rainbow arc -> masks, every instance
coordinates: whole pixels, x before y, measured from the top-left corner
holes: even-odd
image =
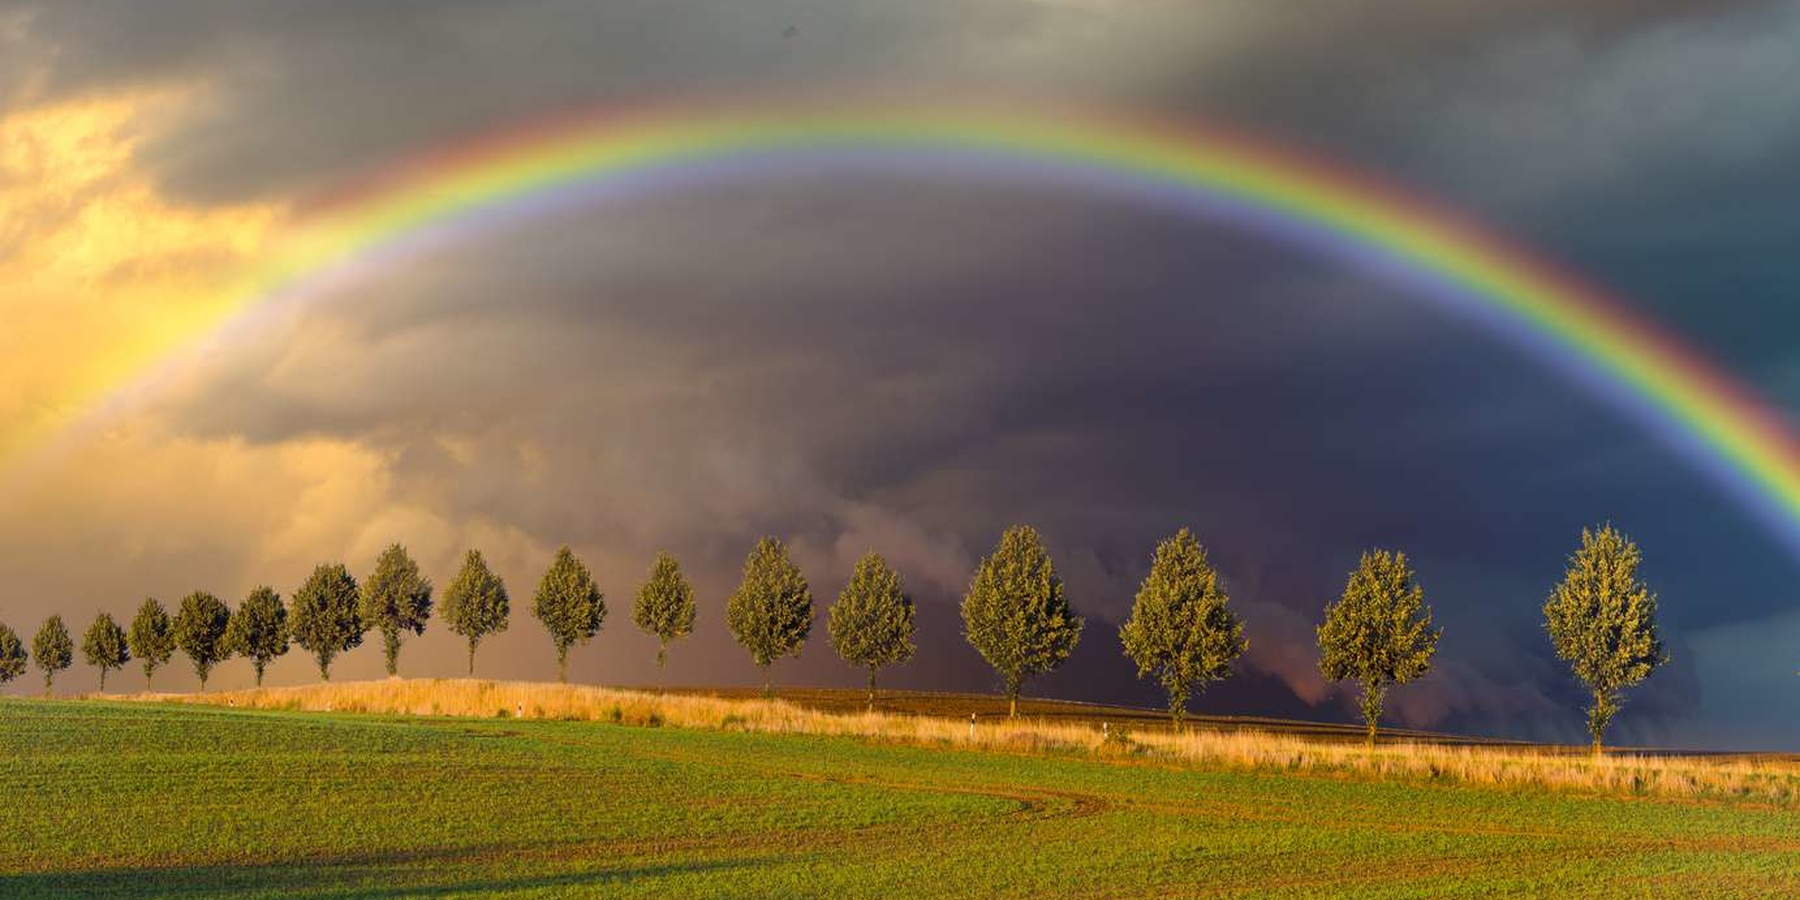
[[[194,340],[200,346],[353,281],[360,273],[445,241],[471,240],[521,221],[628,193],[664,190],[707,179],[756,178],[773,171],[801,173],[819,168],[946,172],[955,177],[1011,178],[1171,205],[1347,259],[1406,281],[1420,301],[1476,323],[1609,399],[1689,458],[1800,556],[1800,448],[1782,416],[1723,371],[1615,298],[1462,218],[1344,167],[1229,132],[1054,110],[926,105],[843,103],[577,112],[498,130],[409,159],[350,187],[308,212],[223,318]],[[172,357],[119,387],[120,395],[155,382],[177,360]],[[95,398],[93,418],[117,403]]]

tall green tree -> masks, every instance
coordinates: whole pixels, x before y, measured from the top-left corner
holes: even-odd
[[[727,624],[736,641],[749,652],[754,663],[764,672],[764,697],[773,696],[772,665],[780,658],[799,655],[810,633],[813,614],[813,601],[806,579],[790,556],[786,546],[776,537],[763,537],[745,559],[741,582],[727,600]]]
[[[1009,703],[1009,716],[1016,716],[1018,695],[1026,679],[1055,669],[1068,658],[1078,644],[1084,623],[1066,600],[1063,584],[1038,532],[1030,526],[1017,525],[1007,529],[993,553],[981,561],[961,608],[966,639],[1001,677]]]
[[[224,640],[231,616],[229,608],[218,597],[203,591],[197,591],[185,597],[175,618],[173,632],[176,645],[191,660],[203,693],[211,670],[216,664],[229,658],[230,651]]]
[[[32,652],[37,667],[43,672],[45,680],[45,697],[51,695],[56,674],[71,667],[73,659],[74,646],[69,633],[60,615],[51,615],[42,625],[34,638]]]
[[[374,572],[363,584],[360,616],[366,627],[382,632],[386,669],[390,677],[397,676],[397,662],[404,633],[423,634],[432,609],[432,586],[429,580],[421,575],[417,564],[401,544],[395,543],[380,555]]]
[[[133,656],[141,662],[144,670],[146,691],[151,688],[155,670],[171,660],[175,647],[172,622],[164,607],[156,600],[151,598],[144,601],[133,620],[128,637],[129,650]]]
[[[510,600],[504,581],[490,570],[482,554],[472,548],[467,553],[461,569],[444,593],[442,615],[451,631],[467,639],[468,645],[468,668],[471,676],[475,669],[475,657],[478,644],[486,637],[507,630],[510,611]]]
[[[915,612],[913,601],[904,591],[901,577],[878,552],[870,550],[855,563],[851,578],[829,610],[828,631],[833,647],[845,662],[867,670],[867,709],[874,711],[877,671],[882,667],[906,662],[914,656]]]
[[[676,559],[666,552],[659,551],[652,565],[648,579],[639,589],[633,611],[633,623],[641,630],[658,639],[657,665],[660,679],[665,669],[668,648],[671,643],[692,633],[697,612],[693,590],[682,573]]]
[[[28,655],[23,643],[16,632],[7,625],[0,623],[0,685],[8,683],[22,675],[27,667]]]
[[[1622,691],[1645,680],[1652,671],[1669,661],[1656,626],[1657,598],[1636,575],[1643,557],[1636,543],[1609,524],[1597,529],[1583,529],[1580,546],[1571,557],[1565,578],[1553,590],[1544,607],[1546,627],[1559,658],[1569,662],[1574,673],[1589,689],[1594,701],[1586,712],[1595,755],[1602,753],[1603,734],[1623,703]]]
[[[342,563],[320,564],[290,599],[288,623],[292,640],[315,657],[322,679],[328,681],[330,667],[335,657],[360,645],[367,628],[359,616],[359,592],[357,583]]]
[[[289,651],[288,613],[278,595],[270,586],[257,586],[242,602],[230,620],[225,635],[225,644],[228,653],[244,656],[252,661],[256,686],[262,686],[266,665]]]
[[[568,650],[577,643],[585,644],[595,636],[602,627],[607,611],[603,596],[586,565],[565,545],[558,550],[550,566],[541,580],[534,599],[533,614],[544,626],[552,639],[557,658],[559,682],[566,682]]]
[[[1431,611],[1424,601],[1424,593],[1405,555],[1382,550],[1363,553],[1358,568],[1350,575],[1342,598],[1326,607],[1324,622],[1317,631],[1322,674],[1330,681],[1356,680],[1362,687],[1360,706],[1367,728],[1367,744],[1373,747],[1385,695],[1392,686],[1405,684],[1429,672],[1441,631],[1431,628]]]
[[[127,635],[110,614],[102,612],[95,619],[85,634],[82,649],[85,660],[91,666],[98,668],[100,675],[100,691],[104,694],[107,674],[110,670],[121,668],[130,660]]]
[[[1153,676],[1164,688],[1175,728],[1182,728],[1189,694],[1229,676],[1232,664],[1248,647],[1243,624],[1227,606],[1228,597],[1201,544],[1185,527],[1157,545],[1150,570],[1137,593],[1131,615],[1119,631],[1126,655],[1138,664],[1139,677]]]

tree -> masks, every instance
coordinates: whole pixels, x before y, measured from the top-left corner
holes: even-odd
[[[133,620],[128,639],[130,653],[141,662],[144,670],[146,691],[151,688],[154,671],[171,659],[175,648],[172,623],[165,609],[157,600],[151,598],[145,600]]]
[[[100,670],[100,691],[104,693],[108,670],[122,668],[130,659],[126,633],[109,614],[103,612],[98,615],[85,634],[82,649],[86,662]]]
[[[390,546],[378,559],[375,571],[363,584],[360,615],[365,627],[379,630],[382,634],[387,673],[390,677],[397,676],[397,660],[404,633],[422,634],[429,619],[432,607],[432,587],[429,580],[421,576],[418,566],[402,545],[397,543]]]
[[[1228,598],[1201,545],[1187,528],[1158,543],[1151,567],[1136,596],[1132,613],[1119,632],[1126,654],[1138,664],[1139,677],[1152,676],[1165,688],[1175,729],[1182,728],[1188,694],[1229,676],[1232,664],[1247,648],[1243,624],[1227,606]]]
[[[5,624],[0,624],[0,685],[8,683],[22,675],[27,667],[28,656],[25,647],[16,632]]]
[[[335,656],[359,646],[367,629],[359,616],[359,590],[356,582],[342,563],[320,564],[290,599],[288,622],[293,642],[314,655],[323,681],[328,681],[330,666]]]
[[[173,632],[176,645],[191,660],[203,693],[211,670],[216,664],[229,658],[230,651],[224,640],[231,616],[229,608],[215,596],[203,591],[197,591],[185,597],[175,618]]]
[[[585,644],[601,630],[607,611],[603,595],[586,567],[566,545],[559,549],[540,583],[534,598],[533,613],[543,624],[552,639],[557,655],[559,682],[566,682],[568,650],[577,643]]]
[[[813,614],[813,602],[806,579],[791,559],[785,545],[777,538],[764,536],[746,558],[740,584],[729,597],[727,603],[727,624],[736,641],[750,653],[755,664],[763,670],[765,698],[773,695],[772,664],[782,657],[798,656],[810,633]]]
[[[1594,702],[1585,712],[1595,755],[1601,754],[1604,731],[1623,703],[1622,690],[1642,682],[1656,668],[1669,662],[1656,625],[1657,598],[1636,576],[1643,555],[1636,544],[1609,524],[1597,530],[1583,529],[1580,548],[1571,556],[1566,576],[1554,589],[1544,607],[1546,628],[1559,657],[1570,663],[1574,673],[1590,690]]]
[[[269,586],[258,586],[242,602],[236,614],[231,617],[225,635],[225,645],[228,653],[244,656],[252,661],[256,686],[262,686],[266,666],[275,659],[287,653],[289,649],[288,612],[284,607],[278,594]]]
[[[32,652],[38,668],[44,673],[46,698],[51,695],[55,674],[71,666],[74,652],[73,642],[60,615],[51,615],[42,625],[34,638]]]
[[[868,710],[874,710],[877,671],[883,666],[907,662],[915,653],[914,603],[904,591],[901,578],[880,554],[870,549],[854,566],[852,577],[829,610],[828,631],[833,647],[845,662],[868,671]]]
[[[1064,594],[1064,588],[1037,530],[1020,524],[1005,531],[993,554],[981,561],[961,608],[967,641],[1001,676],[1009,703],[1009,716],[1017,715],[1017,700],[1023,683],[1030,677],[1052,671],[1068,658],[1078,643],[1085,622],[1074,613]]]
[[[1431,612],[1424,602],[1424,594],[1404,554],[1375,549],[1362,555],[1358,568],[1350,575],[1342,598],[1326,607],[1324,623],[1317,629],[1322,674],[1330,681],[1354,680],[1362,686],[1360,708],[1367,726],[1367,744],[1373,748],[1385,693],[1391,686],[1405,684],[1427,673],[1441,632],[1431,628]]]
[[[659,552],[651,568],[648,580],[639,588],[633,612],[633,623],[642,631],[658,638],[657,663],[660,677],[665,668],[667,652],[670,643],[692,633],[696,616],[696,607],[693,590],[681,572],[678,562],[667,552]]]
[[[477,645],[486,637],[507,630],[510,611],[510,600],[504,582],[489,569],[481,552],[471,549],[467,553],[462,567],[444,594],[442,615],[451,631],[466,638],[468,642],[469,673],[473,675]]]

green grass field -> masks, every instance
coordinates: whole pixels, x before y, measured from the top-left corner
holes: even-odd
[[[112,703],[0,700],[0,896],[393,897],[796,897],[1355,896],[1792,897],[1800,892],[1800,814],[1790,807],[1597,797],[1273,773],[1202,771],[1123,762],[879,744],[857,739],[624,726],[586,722],[377,717]]]

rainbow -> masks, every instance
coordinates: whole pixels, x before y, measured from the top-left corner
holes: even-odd
[[[1250,228],[1406,282],[1415,296],[1501,337],[1608,398],[1698,465],[1800,557],[1800,449],[1781,416],[1722,371],[1617,300],[1447,211],[1334,164],[1237,134],[1148,121],[1011,106],[978,108],[941,104],[835,103],[578,112],[504,128],[408,160],[356,183],[309,210],[225,315],[178,358],[303,304],[310,298],[354,284],[360,273],[518,222],[614,197],[703,181],[844,170],[1009,178],[1165,205]],[[176,356],[141,373],[101,409],[167,375]]]

